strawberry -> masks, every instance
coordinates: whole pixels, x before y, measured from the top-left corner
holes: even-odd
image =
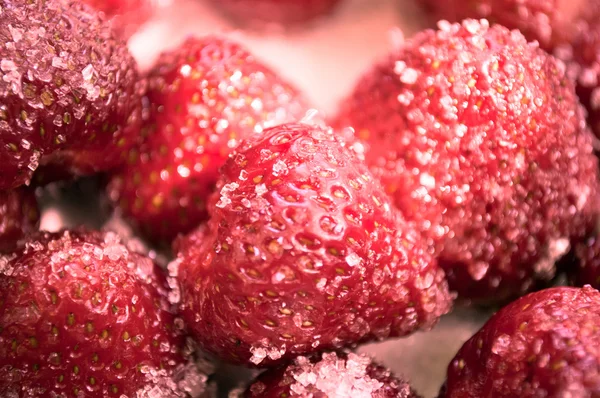
[[[600,339],[600,292],[588,286],[583,288],[557,287],[530,294],[508,305],[497,313],[470,339],[464,344],[448,367],[447,381],[439,398],[518,397],[522,398],[545,397],[600,397],[600,351],[597,344]]]
[[[249,398],[278,398],[291,396],[306,397],[313,397],[394,398],[418,398],[417,394],[412,390],[407,382],[397,378],[387,369],[373,362],[368,356],[349,353],[337,353],[324,353],[319,357],[306,358],[302,356],[298,357],[289,365],[267,371],[259,376],[246,391],[245,396]]]
[[[569,63],[576,72],[577,90],[581,101],[586,107],[589,114],[588,121],[596,136],[600,137],[600,25],[600,0],[574,0],[570,1],[558,0],[440,0],[421,0],[430,11],[435,19],[448,19],[452,21],[458,21],[464,18],[487,18],[493,23],[499,23],[511,29],[519,29],[528,40],[537,40],[543,48]]]
[[[379,177],[397,205],[425,236],[446,272],[451,288],[464,298],[480,301],[501,300],[525,293],[536,285],[552,279],[556,272],[555,261],[568,251],[571,239],[580,238],[593,222],[598,201],[592,200],[598,193],[598,164],[593,152],[593,136],[586,127],[584,110],[578,102],[572,82],[566,75],[564,64],[548,55],[520,34],[497,25],[490,28],[486,21],[466,20],[462,25],[441,22],[439,31],[427,30],[417,35],[363,78],[349,99],[344,102],[334,126],[351,126],[367,142],[366,160],[375,176]]]
[[[77,397],[166,397],[185,396],[174,378],[187,368],[181,351],[182,341],[180,326],[170,311],[168,284],[164,277],[155,272],[154,265],[150,259],[129,251],[118,240],[115,234],[78,231],[66,231],[58,233],[43,233],[27,242],[22,250],[0,259],[0,397],[72,396]],[[198,377],[197,381],[204,382],[206,378]]]
[[[576,27],[573,22],[582,14],[588,12],[590,2],[595,0],[573,0],[569,1],[559,0],[447,0],[443,1],[433,0],[420,0],[431,13],[435,21],[442,19],[457,22],[467,18],[487,18],[491,24],[499,24],[512,29],[519,29],[530,41],[537,40],[542,47],[549,50],[559,43],[570,40],[576,31]]]
[[[268,129],[243,141],[224,166],[209,208],[210,218],[206,225],[176,243],[178,258],[169,266],[181,284],[181,314],[202,347],[227,361],[252,365],[269,366],[306,353],[346,346],[361,342],[406,335],[416,330],[431,328],[440,316],[448,312],[451,302],[443,272],[427,253],[421,238],[392,206],[389,199],[362,162],[330,129],[302,124],[287,124]]]
[[[39,212],[36,199],[33,190],[20,188],[18,189],[0,192],[0,253],[9,252],[15,249],[18,241],[22,239],[27,235],[37,230],[39,223]]]
[[[189,39],[177,49],[163,54],[149,75],[145,111],[149,117],[144,122],[143,134],[146,138],[142,146],[131,150],[127,167],[115,176],[109,189],[109,196],[119,204],[125,216],[132,220],[153,241],[171,241],[177,234],[189,232],[207,218],[206,199],[213,190],[219,174],[218,170],[241,139],[253,132],[259,132],[266,127],[301,118],[307,108],[296,89],[258,61],[254,56],[234,42],[216,37],[207,37],[202,39]]]
[[[219,9],[237,22],[244,25],[271,23],[275,23],[284,25],[301,23],[315,18],[324,14],[331,13],[341,0],[211,0],[215,5]]]
[[[577,90],[580,99],[588,111],[588,123],[598,138],[600,138],[600,0],[595,0],[595,7],[586,21],[580,23],[579,33],[572,42],[572,54],[565,50],[565,59],[572,61],[572,69],[578,72],[576,76],[578,85]]]
[[[0,103],[0,190],[9,189],[29,182],[33,173],[39,165],[56,164],[74,174],[88,174],[112,168],[123,161],[124,150],[134,142],[139,130],[140,113],[136,64],[123,41],[116,39],[108,23],[95,11],[75,0],[49,0],[45,1],[5,0],[0,15],[0,36],[4,44],[0,49]]]

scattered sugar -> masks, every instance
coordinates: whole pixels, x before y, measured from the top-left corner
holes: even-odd
[[[314,364],[307,357],[298,357],[288,369],[295,382],[290,385],[290,389],[293,393],[303,396],[323,395],[330,397],[341,397],[372,398],[377,391],[383,387],[383,383],[370,377],[368,373],[368,368],[372,361],[367,357],[350,353],[345,361],[334,353],[324,353],[321,360]]]
[[[249,349],[252,354],[252,358],[251,356],[250,360],[253,364],[258,365],[267,357],[267,351],[265,348],[259,347],[253,347]]]
[[[410,84],[408,85],[415,84],[417,81],[419,76],[419,72],[415,69],[411,68],[405,68],[400,74],[400,81],[405,84]]]
[[[287,174],[288,170],[288,168],[284,161],[280,160],[278,160],[274,163],[273,167],[273,171],[272,174],[277,177],[278,176]]]
[[[220,192],[220,199],[216,206],[220,208],[224,208],[228,205],[232,203],[231,198],[230,200],[229,194],[234,192],[239,186],[240,185],[236,182],[231,182],[233,183],[226,184],[223,186]]]
[[[354,253],[349,253],[345,258],[347,264],[351,267],[353,267],[359,265],[361,262],[361,258],[358,254]]]
[[[265,184],[263,183],[264,184],[260,184],[256,185],[255,190],[255,192],[256,196],[260,197],[264,195],[264,194],[268,192],[268,190]]]
[[[200,398],[207,390],[207,384],[208,376],[202,372],[193,362],[177,367],[171,374],[163,369],[159,370],[154,368],[144,367],[139,371],[145,376],[148,384],[136,392],[135,398],[168,398],[185,397]]]

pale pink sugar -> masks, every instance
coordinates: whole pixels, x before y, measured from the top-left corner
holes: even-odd
[[[292,370],[292,374],[296,382],[290,386],[291,391],[299,395],[316,390],[330,397],[342,397],[371,398],[377,390],[383,387],[383,383],[368,376],[367,369],[371,362],[368,357],[354,354],[348,354],[348,360],[341,359],[334,353],[325,353],[317,364],[313,364],[305,357],[300,357],[296,359]]]

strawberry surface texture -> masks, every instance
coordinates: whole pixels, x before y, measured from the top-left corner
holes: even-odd
[[[268,366],[291,359],[296,355],[368,341],[406,335],[420,329],[430,329],[450,308],[451,300],[443,272],[427,252],[420,236],[393,207],[382,188],[355,154],[331,129],[305,124],[286,124],[269,129],[244,141],[223,166],[216,191],[211,202],[209,223],[176,242],[177,258],[169,267],[177,275],[181,285],[181,314],[202,347],[228,361],[259,366]]]
[[[525,296],[502,309],[489,320],[478,333],[466,342],[448,367],[447,380],[440,396],[449,398],[486,397],[596,397],[600,395],[600,353],[597,342],[600,337],[600,292],[588,286],[583,288],[560,287],[548,289]]]
[[[10,252],[16,248],[18,241],[22,239],[27,235],[37,230],[40,214],[34,192],[29,189],[20,188],[18,189],[0,192],[0,253]]]
[[[279,398],[287,396],[296,397],[342,397],[365,398],[419,398],[407,382],[397,378],[386,368],[375,363],[367,356],[350,353],[323,353],[322,355],[310,358],[302,356],[298,357],[289,365],[267,371],[259,376],[250,386],[244,396],[248,398]]]
[[[589,114],[588,121],[596,136],[600,137],[600,40],[600,0],[477,0],[473,1],[455,0],[442,1],[430,0],[422,0],[434,20],[447,19],[451,21],[459,21],[465,18],[486,18],[493,24],[497,23],[512,29],[517,29],[531,41],[536,40],[546,50],[567,62],[577,82],[577,91]]]
[[[348,100],[342,104],[335,126],[352,126],[367,145],[366,160],[373,174],[379,178],[407,219],[414,221],[446,271],[450,286],[464,298],[479,301],[499,301],[519,295],[556,276],[555,261],[569,250],[571,240],[579,238],[593,225],[597,211],[598,164],[593,152],[593,136],[586,125],[585,113],[576,96],[573,81],[568,78],[565,65],[526,40],[520,33],[499,26],[489,27],[487,21],[466,20],[461,24],[440,23],[439,29],[421,32],[363,77]]]
[[[0,38],[4,44],[0,50],[0,174],[0,189],[12,188],[29,182],[35,170],[40,166],[49,165],[75,175],[91,174],[113,168],[123,162],[126,148],[132,145],[139,133],[140,107],[137,67],[124,42],[116,38],[108,23],[92,8],[77,1],[63,0],[31,1],[23,0],[5,0],[0,11]]]
[[[214,190],[219,171],[230,153],[242,139],[269,126],[301,119],[307,110],[304,100],[295,88],[258,60],[244,48],[230,40],[211,36],[199,39],[192,37],[175,50],[163,53],[149,75],[145,109],[147,113],[142,132],[144,139],[142,146],[131,150],[126,168],[115,175],[109,189],[109,195],[120,207],[125,216],[134,222],[145,235],[154,241],[170,241],[180,233],[187,233],[207,219],[207,199]]]
[[[177,322],[171,310],[168,284],[150,259],[128,250],[113,233],[66,231],[55,233],[41,233],[31,238],[20,251],[0,258],[0,396],[7,397],[185,397],[188,392],[202,387],[207,375],[194,374],[183,356],[182,325]],[[201,385],[191,386],[192,379]]]

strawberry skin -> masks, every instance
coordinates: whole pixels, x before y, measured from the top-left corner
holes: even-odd
[[[142,134],[145,138],[143,145],[130,151],[128,166],[115,176],[109,188],[109,196],[119,204],[125,216],[132,220],[148,238],[154,241],[165,241],[169,243],[180,233],[187,233],[207,218],[206,200],[213,191],[219,168],[226,160],[230,152],[245,136],[269,126],[300,119],[307,109],[297,90],[266,67],[241,46],[229,40],[215,37],[207,37],[202,39],[190,38],[177,49],[163,54],[149,75],[145,112],[148,116],[144,123]]]
[[[451,302],[443,272],[427,253],[420,237],[392,206],[381,186],[373,178],[363,163],[329,129],[302,124],[288,124],[272,128],[243,142],[225,164],[209,209],[211,217],[207,225],[177,242],[178,257],[171,265],[182,287],[181,314],[201,346],[228,361],[252,365],[267,366],[307,353],[373,340],[406,335],[418,329],[432,327],[440,316],[449,310]]]
[[[560,0],[447,0],[443,1],[433,0],[419,0],[431,14],[436,22],[441,19],[448,20],[452,22],[459,22],[467,18],[473,18],[477,19],[484,18],[489,20],[491,24],[499,24],[512,29],[519,29],[530,41],[537,40],[544,49],[552,49],[554,45],[569,39],[575,30],[572,21],[579,13],[578,7],[580,3],[584,3],[589,0],[575,0],[568,2]]]
[[[366,397],[389,398],[419,398],[407,382],[396,378],[389,370],[373,362],[368,356],[349,353],[337,353],[323,353],[322,356],[309,358],[301,356],[294,359],[292,364],[264,372],[250,385],[245,394],[246,398],[278,398],[291,396],[310,397],[354,397],[359,398]]]
[[[0,190],[12,188],[29,182],[33,173],[39,166],[56,164],[75,175],[89,174],[113,168],[123,162],[126,149],[133,144],[139,132],[140,112],[140,101],[136,63],[128,51],[125,42],[117,39],[107,23],[96,11],[78,1],[64,0],[30,1],[22,0],[8,0],[3,2],[0,17],[0,36],[5,44],[0,49],[1,66],[0,97]]]
[[[245,25],[256,23],[276,23],[284,25],[301,23],[331,12],[342,1],[338,0],[211,0],[215,5],[219,9],[240,24]]]
[[[165,278],[155,272],[154,265],[150,259],[128,251],[113,233],[66,231],[52,234],[43,233],[26,243],[23,250],[0,259],[0,396],[35,397],[39,396],[132,397],[139,393],[153,389],[163,393],[162,397],[182,396],[171,378],[176,368],[186,364],[180,351],[182,340],[167,298],[168,288]]]
[[[464,298],[480,301],[499,301],[520,295],[553,278],[556,273],[555,261],[569,250],[570,241],[581,238],[593,223],[598,201],[598,162],[593,153],[593,136],[585,124],[585,113],[576,96],[573,83],[565,73],[565,65],[526,40],[520,33],[496,25],[490,28],[486,21],[465,20],[462,24],[441,23],[438,31],[427,30],[417,35],[363,78],[349,99],[344,102],[334,125],[338,127],[351,126],[367,143],[366,160],[375,176],[379,177],[399,208],[409,220],[414,221],[436,253],[440,266],[445,269],[451,289]]]
[[[582,103],[588,110],[588,122],[596,136],[600,138],[600,21],[600,0],[474,0],[421,0],[432,15],[435,20],[442,19],[453,21],[459,21],[465,18],[487,18],[492,23],[500,24],[510,29],[519,29],[529,41],[537,40],[544,49],[569,63],[574,71],[577,84],[577,92]]]
[[[594,6],[585,22],[581,22],[579,33],[572,43],[572,58],[564,57],[568,60],[572,61],[572,69],[576,71],[577,92],[582,103],[585,105],[588,112],[588,123],[594,132],[596,136],[600,138],[600,0],[589,0],[594,2]]]
[[[522,398],[553,397],[600,397],[600,351],[597,344],[600,339],[600,292],[588,286],[583,288],[560,287],[548,289],[525,296],[500,310],[470,339],[464,344],[448,367],[447,381],[439,398],[518,397]]]
[[[35,195],[33,190],[22,188],[0,192],[0,253],[4,253],[9,252],[15,249],[18,241],[22,239],[27,235],[37,230],[39,223],[39,211]]]

